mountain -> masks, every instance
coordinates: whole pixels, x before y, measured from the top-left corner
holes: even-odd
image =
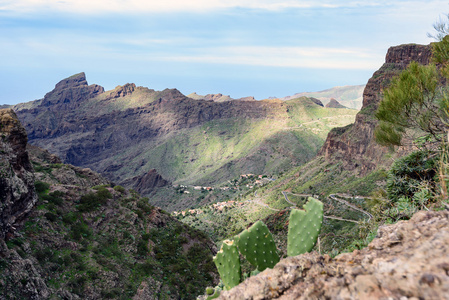
[[[298,93],[292,96],[280,98],[282,100],[289,100],[295,98],[306,96],[307,97],[312,97],[316,98],[320,100],[325,104],[329,103],[332,98],[336,99],[344,106],[350,108],[359,110],[362,106],[363,91],[366,85],[357,85],[355,86],[346,86],[336,87],[317,92],[306,92]]]
[[[346,107],[340,104],[336,99],[332,98],[331,98],[329,102],[324,106],[327,108],[346,108]]]
[[[46,149],[62,158],[64,162],[93,169],[117,183],[132,187],[130,179],[143,177],[153,168],[166,181],[176,185],[218,185],[246,173],[269,174],[281,172],[293,166],[302,164],[315,156],[331,128],[352,123],[356,111],[324,108],[319,100],[303,97],[286,101],[274,100],[252,101],[233,101],[215,102],[211,100],[195,100],[185,96],[175,89],[157,91],[127,83],[108,92],[98,85],[88,85],[84,72],[62,80],[42,99],[14,106],[15,111],[27,130],[30,143]],[[143,187],[140,191],[148,192],[152,190]]]
[[[377,145],[374,139],[374,131],[377,121],[374,116],[378,104],[381,100],[381,93],[391,80],[413,60],[418,61],[424,64],[429,62],[430,54],[430,46],[410,45],[400,45],[389,49],[386,56],[386,61],[368,82],[364,91],[364,107],[357,113],[356,122],[347,126],[333,129],[329,132],[325,143],[317,156],[301,166],[294,166],[262,186],[256,185],[254,180],[248,184],[254,188],[243,191],[235,203],[223,204],[225,210],[217,210],[214,206],[202,208],[201,213],[183,216],[182,221],[206,232],[218,240],[228,238],[237,234],[258,220],[264,219],[280,244],[286,240],[285,231],[288,221],[285,217],[293,204],[301,207],[307,197],[313,195],[323,202],[325,215],[350,220],[325,219],[321,232],[321,250],[328,253],[337,253],[351,246],[352,241],[359,239],[359,233],[366,229],[366,214],[354,211],[351,207],[344,205],[335,199],[336,194],[352,205],[367,211],[376,210],[365,197],[370,197],[377,190],[385,190],[387,171],[394,159],[408,153],[413,149],[401,148],[394,154],[390,153],[388,148]]]
[[[61,163],[57,156],[35,146],[27,146],[27,135],[12,109],[0,110],[0,131],[3,137],[0,141],[0,215],[0,299],[136,299],[195,299],[206,287],[218,283],[217,273],[211,257],[217,250],[214,243],[204,234],[176,220],[163,210],[148,204],[148,199],[120,186],[114,186],[106,179],[91,170]]]
[[[325,157],[327,161],[344,164],[344,168],[350,170],[356,170],[360,174],[367,174],[381,165],[387,165],[392,162],[384,157],[388,153],[388,149],[377,144],[374,139],[374,130],[378,122],[374,116],[374,114],[382,98],[382,90],[388,86],[392,78],[407,67],[410,62],[415,61],[422,64],[428,64],[431,56],[431,46],[408,44],[389,48],[386,57],[385,62],[379,70],[375,72],[368,82],[363,93],[363,107],[357,115],[355,123],[342,128],[334,128],[329,134],[324,145],[318,153]],[[410,150],[402,147],[398,151],[400,155]]]
[[[199,95],[195,93],[190,93],[192,94],[187,95],[187,97],[197,100],[211,100],[215,102],[220,102],[236,100],[245,101],[255,101],[255,98],[251,96],[235,99],[232,98],[228,95],[224,95],[219,93],[215,94]]]

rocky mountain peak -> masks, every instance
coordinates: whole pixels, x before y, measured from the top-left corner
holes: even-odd
[[[311,97],[309,99],[314,103],[322,107],[324,107],[324,105],[321,100]]]
[[[104,92],[104,88],[96,84],[88,85],[84,71],[74,75],[62,80],[56,84],[54,89],[50,92],[46,94],[40,105],[46,107],[53,106],[55,109],[60,110],[74,109],[74,108],[78,107],[79,102],[92,98]]]
[[[81,86],[88,86],[88,85],[84,71],[80,73],[76,74],[62,80],[55,85],[55,90],[61,90],[69,88],[73,88]]]
[[[340,104],[335,98],[331,98],[329,102],[324,106],[327,108],[346,108],[346,107]]]
[[[424,45],[411,44],[407,44],[393,47],[390,47],[386,55],[385,63],[402,64],[408,65],[412,61],[417,61],[423,64],[428,64],[431,56],[431,47]]]
[[[17,228],[21,223],[37,201],[37,197],[34,186],[34,181],[33,168],[30,162],[26,148],[27,140],[27,135],[16,115],[12,109],[2,109],[0,112],[0,133],[1,137],[0,142],[0,240],[11,237]]]
[[[136,85],[133,83],[128,83],[122,86],[117,86],[111,94],[111,98],[115,98],[124,97],[133,93],[136,88]]]

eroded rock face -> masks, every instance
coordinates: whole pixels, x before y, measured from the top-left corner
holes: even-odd
[[[43,107],[58,105],[58,109],[71,109],[76,108],[79,104],[79,102],[84,101],[97,95],[104,92],[104,88],[98,85],[88,85],[85,74],[86,73],[82,72],[65,79],[56,84],[53,90],[46,94],[40,105]]]
[[[153,169],[148,172],[142,176],[136,178],[134,186],[136,190],[137,191],[142,194],[148,194],[154,189],[158,187],[163,187],[171,184],[161,176],[161,175],[157,173],[157,170]]]
[[[371,242],[367,248],[349,253],[342,254],[333,259],[326,255],[322,256],[316,253],[310,253],[284,259],[272,269],[268,269],[257,276],[250,278],[230,291],[223,292],[219,299],[376,299],[449,299],[449,230],[449,211],[435,212],[418,212],[410,221],[402,221],[393,225],[381,227],[378,232],[378,237]]]
[[[384,65],[377,71],[373,75],[369,80],[364,90],[363,97],[363,106],[361,110],[357,115],[354,125],[346,128],[340,128],[332,130],[329,134],[325,143],[319,152],[319,155],[323,155],[329,160],[343,162],[345,168],[349,170],[358,169],[360,174],[363,175],[374,169],[383,162],[383,158],[388,149],[377,144],[374,139],[374,131],[377,124],[374,114],[382,98],[382,90],[388,86],[392,78],[407,67],[410,62],[416,61],[422,64],[428,64],[431,57],[431,47],[422,45],[409,44],[393,47],[391,47],[388,51]]]
[[[340,104],[336,99],[332,98],[331,98],[329,103],[328,103],[324,106],[327,108],[346,108],[346,107]]]
[[[37,201],[37,197],[34,186],[34,180],[33,169],[28,157],[26,149],[27,137],[25,130],[21,125],[16,115],[12,109],[2,109],[0,112],[0,239],[4,239],[12,236],[16,228],[24,219],[33,207]]]

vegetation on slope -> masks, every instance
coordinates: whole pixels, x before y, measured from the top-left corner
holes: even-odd
[[[34,211],[27,220],[19,234],[7,242],[8,248],[24,259],[29,260],[50,291],[49,297],[79,297],[85,299],[131,299],[138,291],[153,299],[193,299],[209,285],[216,283],[216,270],[212,260],[215,247],[205,234],[175,220],[162,210],[148,204],[148,198],[144,198],[132,191],[128,191],[120,186],[101,185],[92,187],[84,184],[101,180],[95,174],[87,175],[76,167],[43,161],[35,157],[34,163],[38,178],[48,178],[51,183],[36,181],[36,189],[39,194],[39,201]],[[25,296],[27,282],[32,279],[13,273],[9,274],[11,260],[6,257],[0,259],[0,290],[5,291],[4,296],[10,299],[18,299]],[[71,179],[79,184],[61,184],[58,178]]]

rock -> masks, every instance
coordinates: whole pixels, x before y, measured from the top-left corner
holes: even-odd
[[[57,105],[59,110],[63,110],[72,109],[78,107],[80,102],[84,101],[95,96],[104,92],[104,88],[98,85],[88,85],[85,74],[84,72],[72,76],[62,80],[56,84],[54,89],[50,92],[46,94],[40,105],[40,106],[47,107]]]
[[[314,103],[322,107],[324,107],[323,102],[322,104],[321,100],[311,97],[309,99]]]
[[[326,255],[322,256],[317,253],[309,253],[281,260],[273,269],[268,269],[256,276],[250,278],[231,290],[222,293],[219,299],[372,299],[440,299],[449,299],[449,230],[449,211],[436,212],[428,211],[417,212],[409,221],[402,221],[396,224],[380,227],[376,238],[364,249],[340,255],[333,259]]]
[[[123,183],[126,185],[132,185],[134,189],[138,192],[142,194],[148,195],[156,188],[162,187],[170,185],[170,182],[164,179],[161,175],[157,173],[157,170],[153,169],[141,176],[137,176],[128,180]]]
[[[364,175],[373,170],[379,165],[385,163],[384,156],[388,152],[388,147],[383,147],[377,144],[374,139],[374,130],[377,124],[374,114],[381,100],[381,91],[388,86],[392,78],[407,67],[412,60],[422,64],[428,64],[431,56],[431,46],[409,44],[389,48],[387,53],[385,62],[381,68],[373,74],[366,86],[363,93],[363,107],[356,117],[355,123],[351,126],[343,128],[335,128],[329,133],[325,142],[318,154],[324,156],[330,162],[342,162],[345,169],[350,170],[357,169],[360,175]],[[407,149],[400,149],[399,153],[403,155]]]
[[[34,182],[33,168],[30,162],[26,148],[27,142],[27,136],[25,130],[21,125],[16,115],[12,109],[2,109],[0,112],[0,240],[6,239],[12,236],[17,228],[22,223],[37,201],[37,195],[35,191]]]
[[[327,108],[346,108],[346,107],[340,104],[336,99],[332,98],[331,98],[329,103],[328,103],[324,106]]]
[[[115,90],[111,92],[110,97],[111,98],[115,98],[124,97],[133,93],[136,88],[136,86],[133,82],[132,84],[128,83],[123,86],[117,86]]]

